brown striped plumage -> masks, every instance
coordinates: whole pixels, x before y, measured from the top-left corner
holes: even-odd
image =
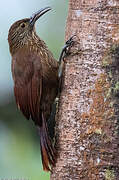
[[[36,21],[39,17],[51,9],[49,8],[45,8],[36,13],[30,18],[20,20],[14,23],[11,27],[9,31],[8,38],[9,46],[12,57],[12,73],[14,81],[14,92],[16,100],[17,105],[27,119],[31,118],[35,123],[39,130],[40,136],[41,153],[42,157],[43,169],[48,172],[50,169],[49,165],[54,165],[55,161],[55,154],[54,149],[48,134],[47,124],[47,120],[49,119],[51,112],[51,107],[57,95],[58,89],[58,62],[54,58],[52,54],[48,49],[46,45],[37,35],[35,31],[34,25]]]

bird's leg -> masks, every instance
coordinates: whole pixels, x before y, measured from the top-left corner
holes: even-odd
[[[74,36],[76,36],[77,35],[73,35],[73,36],[71,36],[69,40],[67,40],[63,48],[62,49],[59,59],[59,67],[58,74],[59,80],[61,78],[63,69],[64,59],[66,56],[70,55],[70,48],[73,46],[74,42],[74,38],[73,40]]]
[[[62,83],[62,76],[64,65],[64,60],[66,56],[70,55],[70,49],[73,45],[75,41],[74,40],[74,36],[77,36],[75,35],[74,35],[70,37],[68,41],[67,40],[61,52],[59,59],[59,67],[58,71],[59,83],[59,87],[58,98],[59,100],[59,95],[61,91]]]

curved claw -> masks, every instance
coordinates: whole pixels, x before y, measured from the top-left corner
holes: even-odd
[[[73,42],[74,44],[74,42],[73,38],[77,35],[72,35],[74,36],[71,36],[69,40],[66,41],[66,45],[72,45]]]
[[[66,42],[61,52],[59,60],[59,62],[60,64],[61,60],[63,60],[65,56],[69,55],[69,48],[73,45],[74,41],[73,38],[77,35],[74,35],[70,37]]]

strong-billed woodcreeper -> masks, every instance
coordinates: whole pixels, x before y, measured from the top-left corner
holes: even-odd
[[[47,7],[47,8],[42,9],[28,18],[20,20],[14,23],[10,28],[8,36],[9,47],[12,58],[12,72],[14,83],[14,92],[17,106],[21,110],[23,114],[27,119],[31,118],[39,129],[40,137],[41,154],[43,167],[45,171],[50,171],[50,165],[54,165],[55,161],[55,152],[51,141],[48,133],[47,122],[50,116],[51,112],[52,105],[56,97],[58,92],[59,82],[58,74],[59,64],[54,58],[52,54],[48,49],[45,43],[40,39],[36,33],[35,28],[35,23],[40,17],[52,8]]]

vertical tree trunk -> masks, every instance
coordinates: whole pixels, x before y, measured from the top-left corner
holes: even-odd
[[[52,168],[51,180],[77,180],[81,179],[88,180],[119,180],[119,0],[69,0],[69,8],[66,31],[66,39],[75,33],[79,38],[81,51],[75,53],[76,48],[74,47],[74,55],[66,58],[65,65],[63,85],[63,90],[61,94],[56,128],[56,146],[58,154],[57,158],[56,167]]]

